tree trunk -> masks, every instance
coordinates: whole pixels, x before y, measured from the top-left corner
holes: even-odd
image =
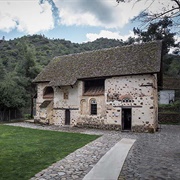
[[[31,117],[33,120],[33,108],[34,106],[33,101],[34,103],[33,99],[33,95],[31,93]]]

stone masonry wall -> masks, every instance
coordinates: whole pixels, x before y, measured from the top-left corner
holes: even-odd
[[[78,82],[74,84],[76,85],[71,86],[59,87],[55,87],[54,102],[54,124],[57,125],[64,125],[65,123],[65,110],[68,109],[70,110],[70,125],[75,125],[79,115],[79,110],[80,102],[78,93],[81,86],[80,82]]]
[[[54,114],[53,118],[54,120],[53,124],[62,126],[65,125],[65,110],[61,109],[63,110],[59,109],[55,109],[54,112]],[[70,110],[70,125],[72,126],[76,125],[77,118],[79,113],[78,112],[77,110]]]
[[[54,87],[53,109],[51,113],[51,118],[49,118],[47,113],[46,109],[42,109],[38,106],[44,101],[43,96],[43,89],[49,84],[43,83],[38,84],[38,88],[37,107],[37,119],[42,117],[42,115],[47,116],[43,118],[46,119],[48,116],[51,124],[60,125],[65,125],[65,109],[70,109],[70,124],[73,125],[88,127],[108,129],[114,129],[118,130],[123,129],[122,124],[122,109],[127,108],[131,109],[132,115],[132,131],[136,131],[140,132],[145,131],[147,132],[152,129],[156,129],[157,121],[157,80],[155,75],[138,75],[134,76],[125,76],[109,78],[105,79],[105,91],[104,95],[94,96],[83,96],[83,82],[78,80],[74,86],[58,87]],[[97,115],[90,115],[90,103],[93,98],[97,103]]]
[[[50,118],[49,113],[53,114],[52,113],[53,104],[52,102],[49,106],[51,107],[51,109],[47,108],[40,108],[40,105],[46,100],[43,97],[44,88],[49,85],[47,84],[49,83],[41,83],[37,84],[37,92],[36,107],[36,116],[33,118],[37,121],[41,121],[45,123],[49,123],[51,120],[51,116]]]
[[[79,98],[81,98],[80,109],[80,116],[77,125],[83,127],[81,126],[87,127],[107,129],[122,129],[122,108],[132,108],[132,131],[144,132],[148,132],[156,129],[157,115],[157,80],[155,75],[138,75],[136,76],[125,76],[109,78],[105,80],[105,96],[83,96]],[[90,115],[90,100],[94,98],[97,103],[98,111],[97,116]]]
[[[107,116],[107,123],[110,124],[120,124],[121,126],[122,112],[122,108],[131,108],[132,110],[132,130],[135,131],[147,131],[147,129],[152,128],[156,128],[155,123],[155,105],[154,101],[157,95],[156,92],[157,92],[156,83],[156,76],[154,75],[138,75],[136,76],[127,76],[115,77],[107,79],[106,78],[105,85],[106,110]]]

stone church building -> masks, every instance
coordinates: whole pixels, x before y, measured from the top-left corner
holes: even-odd
[[[122,130],[145,132],[153,132],[157,129],[158,123],[158,81],[161,70],[161,53],[162,45],[161,41],[131,45],[80,53],[55,57],[34,80],[37,85],[36,114],[35,120],[40,122],[45,123],[63,126],[64,125],[79,126],[96,128]]]

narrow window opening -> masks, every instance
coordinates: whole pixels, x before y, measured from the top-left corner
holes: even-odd
[[[91,100],[91,115],[97,115],[97,104],[95,100]]]

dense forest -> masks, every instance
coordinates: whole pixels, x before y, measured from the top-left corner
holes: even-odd
[[[135,39],[130,38],[126,41],[110,39],[102,38],[98,39],[94,41],[80,44],[71,42],[63,39],[49,39],[42,35],[34,35],[30,36],[25,36],[12,40],[6,41],[4,37],[0,42],[0,92],[1,96],[0,101],[0,116],[2,121],[3,113],[5,113],[7,109],[16,109],[27,108],[31,107],[33,97],[35,93],[35,87],[32,83],[32,81],[37,75],[49,62],[53,57],[57,56],[94,50],[99,49],[126,45],[135,43]],[[177,54],[166,54],[163,59],[164,71],[165,76],[180,76],[180,56]]]

